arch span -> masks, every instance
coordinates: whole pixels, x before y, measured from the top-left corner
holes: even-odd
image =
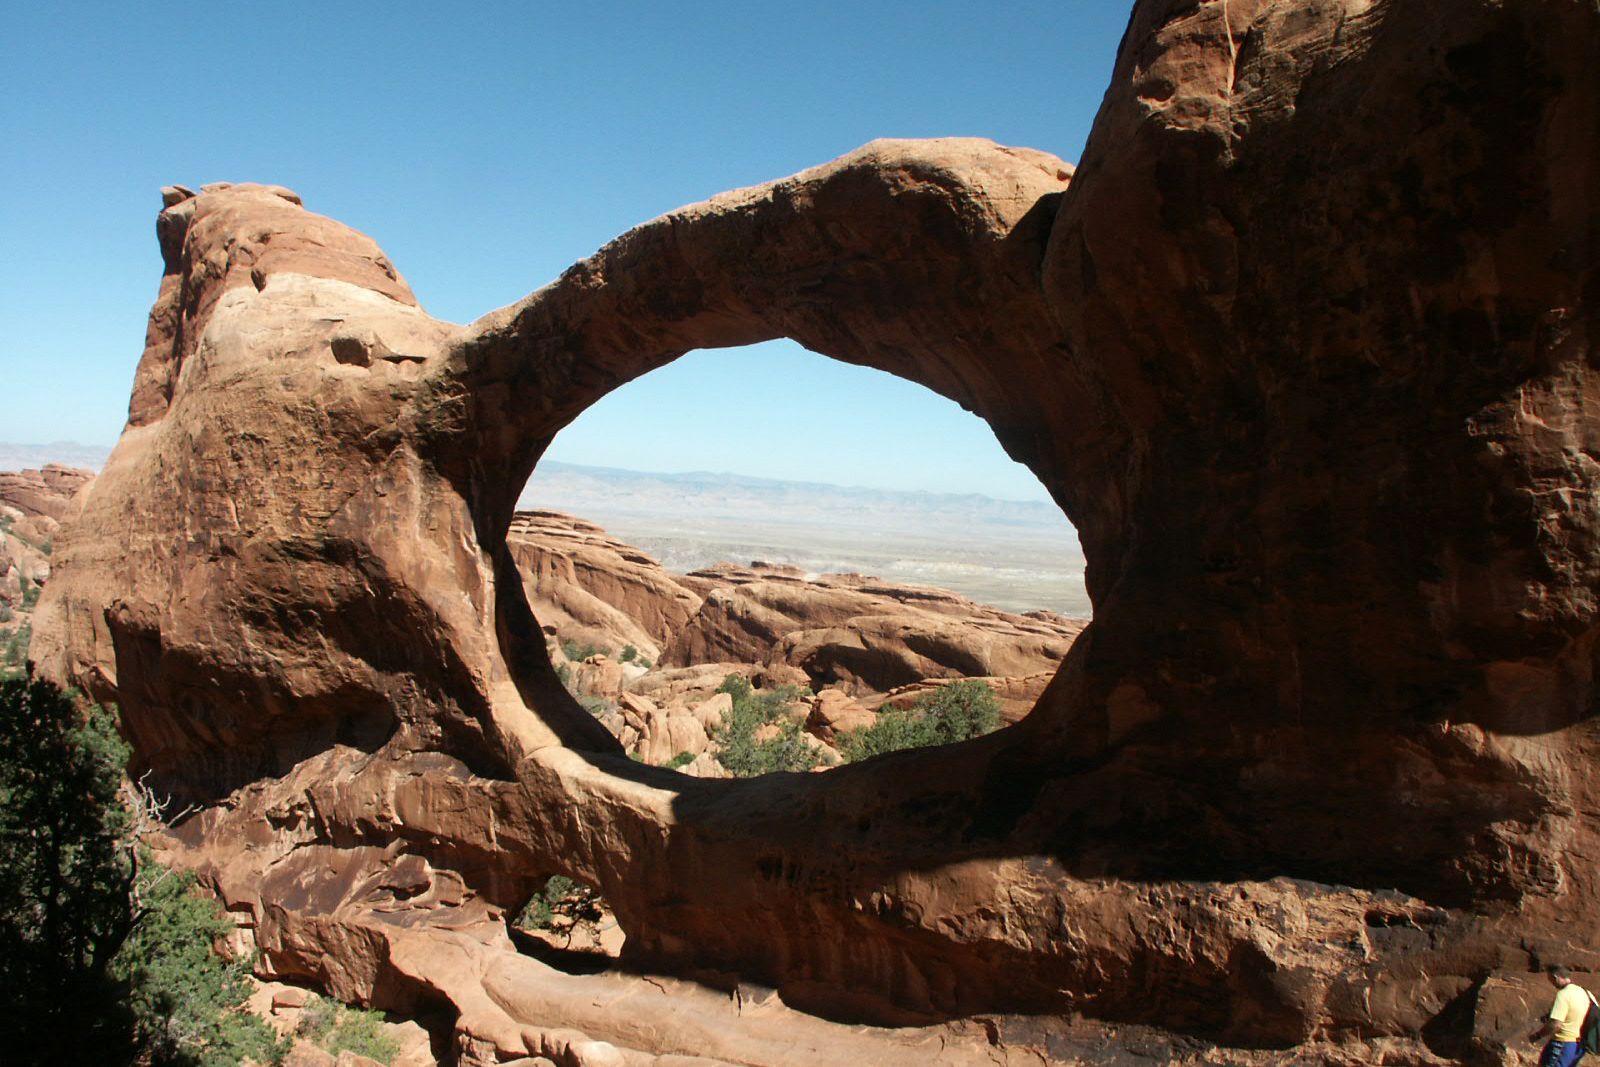
[[[1600,524],[1594,520],[1594,315],[1600,18],[1591,5],[1473,0],[1439,21],[1417,5],[1140,0],[1084,162],[1068,185],[1053,157],[971,141],[881,142],[814,171],[674,212],[625,235],[526,300],[462,329],[428,319],[375,245],[269,187],[172,190],[159,230],[167,264],[126,434],[59,547],[34,638],[43,670],[120,703],[141,764],[208,806],[175,840],[253,920],[268,960],[350,995],[454,1000],[465,1031],[512,1057],[524,1018],[479,935],[527,891],[531,872],[564,869],[602,888],[641,961],[759,977],[820,1008],[847,989],[878,1019],[1009,1009],[1139,1020],[1258,1046],[1383,1037],[1453,1049],[1495,1041],[1496,996],[1547,959],[1600,967],[1561,932],[1600,913],[1590,856]],[[973,743],[810,777],[712,784],[629,764],[555,684],[503,542],[515,497],[554,432],[599,395],[691,348],[779,337],[916,380],[976,410],[1052,492],[1082,536],[1096,618],[1027,722]]]

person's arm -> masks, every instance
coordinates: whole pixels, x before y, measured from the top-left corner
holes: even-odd
[[[1554,1036],[1572,1009],[1566,997],[1562,995],[1570,985],[1561,989],[1552,1004],[1546,1017],[1542,1020],[1539,1028],[1529,1036],[1529,1041],[1535,1043],[1546,1040]]]

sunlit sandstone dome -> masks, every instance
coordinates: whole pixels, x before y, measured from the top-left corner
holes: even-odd
[[[631,1022],[649,1011],[593,1011],[593,990],[510,951],[502,918],[556,871],[596,885],[615,909],[633,966],[774,985],[791,1006],[885,1022],[988,1013],[1002,1051],[1040,1031],[1008,1013],[1153,1025],[1227,1045],[1209,1063],[1285,1046],[1332,1062],[1496,1055],[1537,998],[1543,962],[1595,969],[1594,684],[1597,591],[1595,331],[1600,11],[1577,0],[1462,0],[1443,18],[1431,5],[1296,1],[1138,2],[1081,166],[980,140],[880,141],[816,169],[679,210],[632,230],[521,302],[462,328],[427,317],[377,245],[270,186],[171,189],[158,226],[166,268],[124,435],[78,517],[59,537],[34,639],[41,671],[119,705],[141,770],[204,809],[175,829],[173,845],[249,923],[263,969],[400,1011],[444,1011],[464,1063],[543,1054],[551,1028],[572,1027],[646,1057],[687,1050],[734,1062],[790,1062],[746,1031],[698,1045]],[[811,775],[710,782],[632,763],[556,681],[505,541],[515,497],[552,435],[601,395],[688,350],[778,337],[923,383],[978,413],[1051,492],[1081,535],[1095,616],[1026,720],[980,740]],[[929,1058],[885,1039],[879,1062]]]

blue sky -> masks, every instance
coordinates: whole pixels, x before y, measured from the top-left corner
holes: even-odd
[[[970,135],[1047,149],[1075,161],[1103,93],[1129,5],[1117,2],[865,4],[600,3],[243,5],[8,4],[0,16],[0,185],[0,364],[8,396],[0,441],[111,443],[119,433],[160,265],[153,229],[160,185],[228,180],[274,181],[298,190],[308,206],[376,237],[432,314],[461,323],[523,296],[619,233],[670,208],[822,163],[876,137]],[[982,422],[919,386],[821,358],[780,341],[754,352],[697,352],[616,392],[562,433],[549,455],[566,461],[654,470],[711,470],[872,486],[1042,497],[1031,475],[1007,460]],[[732,367],[742,395],[767,398],[742,410],[717,399]]]

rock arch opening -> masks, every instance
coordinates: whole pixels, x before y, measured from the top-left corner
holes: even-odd
[[[606,969],[621,953],[625,938],[604,898],[592,885],[557,872],[541,880],[522,905],[506,912],[507,932],[519,951],[568,973],[593,973]]]
[[[588,408],[556,437],[521,494],[506,540],[560,681],[640,760],[711,776],[829,765],[876,752],[974,736],[1026,716],[1087,621],[1084,563],[1074,530],[1032,474],[1005,454],[984,421],[915,383],[813,354],[791,341],[696,351],[619,388]],[[976,687],[987,693],[976,716],[955,695]],[[944,682],[972,683],[935,700]],[[761,758],[749,758],[750,732]]]

